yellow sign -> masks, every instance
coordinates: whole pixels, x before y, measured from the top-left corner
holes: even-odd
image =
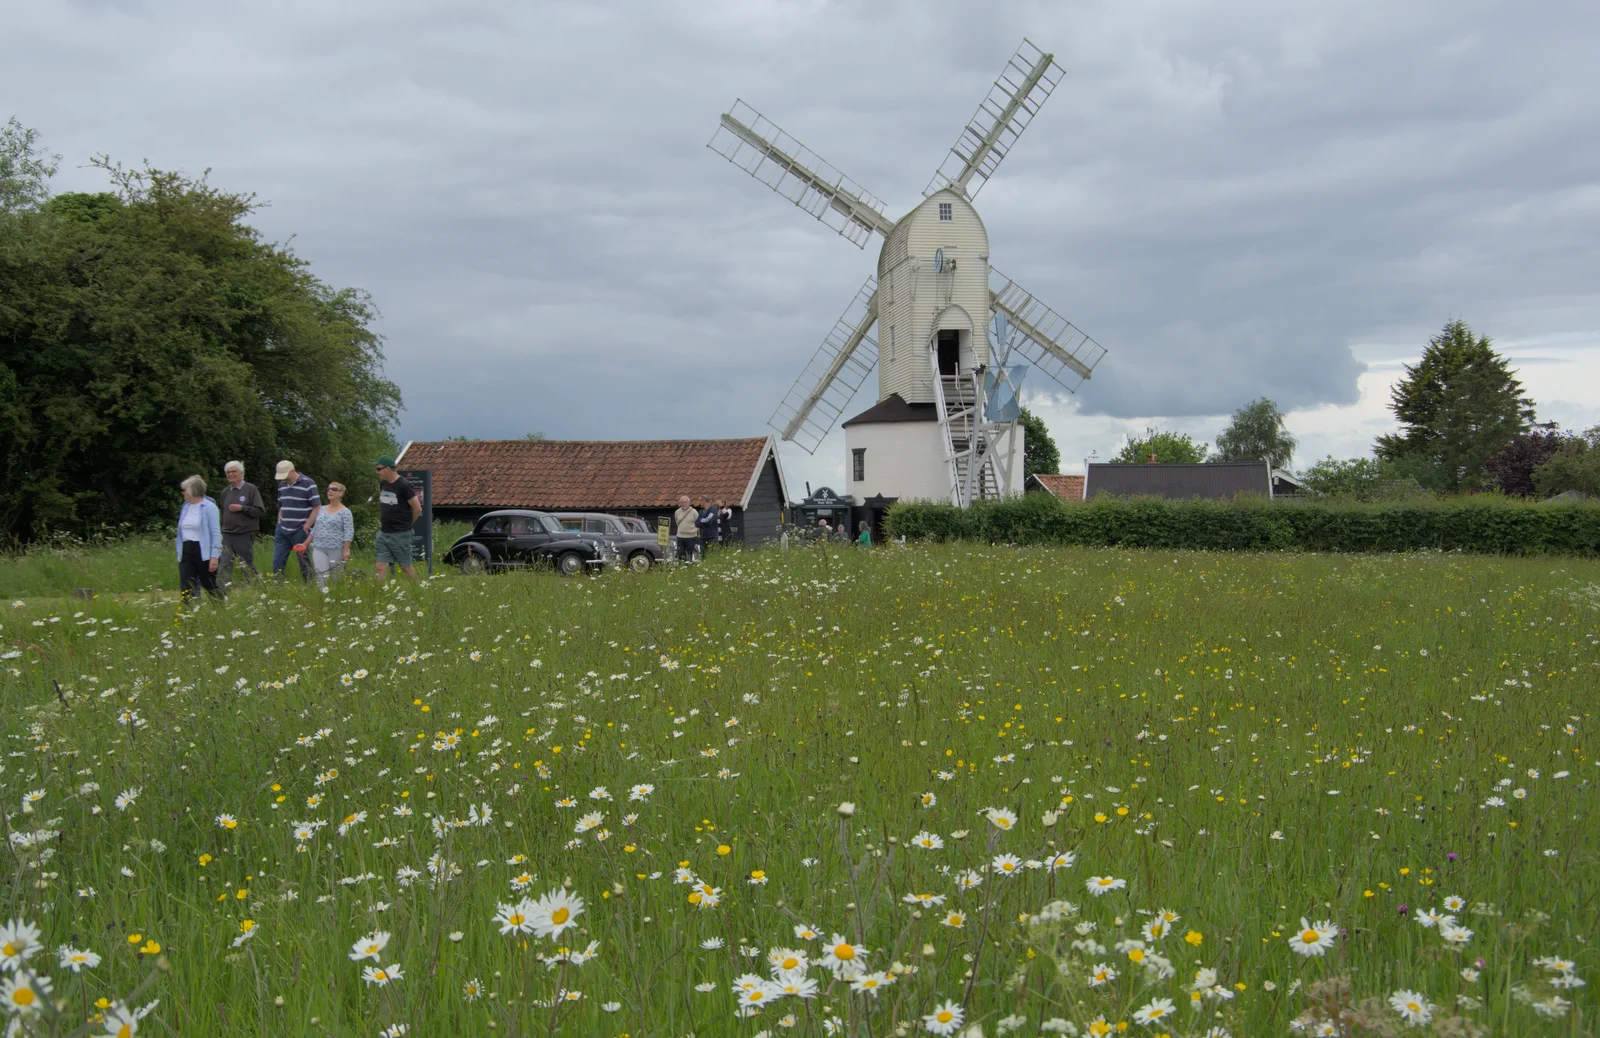
[[[669,518],[664,517],[658,520],[658,545],[663,551],[668,547],[670,536],[670,528],[671,522]]]

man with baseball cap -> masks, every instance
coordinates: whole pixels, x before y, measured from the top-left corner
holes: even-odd
[[[284,459],[277,464],[275,472],[278,483],[278,519],[274,532],[273,575],[282,577],[290,553],[297,556],[303,580],[310,580],[312,573],[312,561],[306,557],[305,543],[321,506],[319,489],[313,481],[297,471],[293,462]]]
[[[375,539],[377,581],[386,582],[389,565],[394,564],[409,578],[415,579],[413,535],[412,526],[420,516],[422,508],[421,497],[407,480],[395,468],[395,459],[391,456],[382,456],[374,463],[379,482],[380,530]]]

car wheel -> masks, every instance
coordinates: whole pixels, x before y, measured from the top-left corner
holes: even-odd
[[[628,560],[628,566],[633,572],[640,573],[646,572],[652,567],[652,559],[648,551],[640,550],[631,555]]]
[[[570,551],[560,555],[556,563],[560,573],[566,576],[575,576],[581,574],[585,568],[584,556],[577,552]]]
[[[486,560],[475,552],[469,552],[461,559],[460,568],[462,573],[469,576],[478,576],[486,572],[487,568]]]

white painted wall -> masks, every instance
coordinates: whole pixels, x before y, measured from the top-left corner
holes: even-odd
[[[930,421],[867,424],[845,428],[847,489],[858,503],[867,497],[879,495],[904,499],[949,501],[950,491],[938,423]],[[853,451],[857,448],[866,448],[864,481],[854,480]]]
[[[971,329],[971,362],[986,365],[990,359],[987,338],[989,307],[988,240],[985,227],[971,204],[953,191],[937,191],[899,221],[884,245],[879,257],[878,326],[880,400],[896,392],[909,402],[926,403],[934,401],[928,352],[930,338],[936,328]],[[936,273],[932,262],[938,249],[956,263],[954,272]],[[937,217],[941,202],[952,206],[952,220],[943,222]]]
[[[939,424],[931,422],[874,423],[847,427],[845,431],[847,491],[859,503],[866,498],[879,495],[910,500],[930,500],[947,503],[951,498],[951,489]],[[1015,425],[1016,444],[1007,493],[1020,495],[1023,491],[1023,462],[1025,431],[1021,425]],[[857,448],[866,448],[864,480],[854,480],[853,450]],[[996,448],[1004,453],[1008,445],[1002,441]]]

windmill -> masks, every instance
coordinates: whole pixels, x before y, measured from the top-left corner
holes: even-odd
[[[1051,56],[1024,39],[925,189],[922,201],[897,221],[884,216],[884,204],[741,100],[736,101],[707,146],[863,249],[875,234],[883,239],[876,272],[866,280],[769,421],[782,438],[813,454],[876,365],[879,372],[878,404],[844,422],[854,490],[877,489],[878,497],[946,499],[959,506],[1021,490],[1019,392],[1028,365],[1073,393],[1104,356],[1104,348],[989,264],[989,242],[973,201],[1064,74]]]

